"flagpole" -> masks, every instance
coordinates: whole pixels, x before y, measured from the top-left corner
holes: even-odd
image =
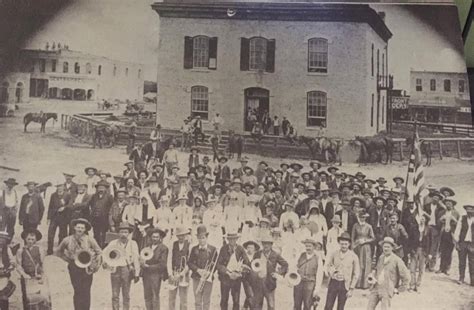
[[[406,206],[406,201],[408,197],[409,191],[408,193],[408,188],[409,170],[410,160],[413,153],[414,145],[415,141],[415,137],[417,128],[417,124],[416,121],[412,124],[414,124],[414,134],[413,132],[411,147],[409,155],[409,159],[408,164],[406,177],[405,182],[405,196],[402,205],[402,210],[404,210]]]

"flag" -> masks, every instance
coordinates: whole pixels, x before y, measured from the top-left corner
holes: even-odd
[[[424,172],[422,161],[421,146],[417,128],[415,127],[415,131],[414,133],[412,150],[408,166],[408,176],[407,180],[411,180],[410,190],[407,189],[419,211],[421,211],[424,196],[426,195]],[[418,213],[421,214],[421,212]]]

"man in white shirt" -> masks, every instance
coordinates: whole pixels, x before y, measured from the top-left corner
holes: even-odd
[[[212,123],[214,127],[214,129],[217,135],[219,143],[221,140],[221,133],[224,122],[223,118],[221,117],[219,113],[216,113],[215,117],[213,118]]]
[[[463,215],[457,224],[455,232],[453,237],[455,242],[459,257],[459,279],[458,283],[460,284],[464,283],[465,272],[466,268],[466,257],[469,263],[470,285],[474,287],[474,218],[474,205],[465,205],[464,208],[466,211],[466,215]]]
[[[163,162],[164,162],[167,169],[167,174],[171,174],[172,167],[178,165],[178,153],[176,149],[175,148],[174,142],[170,142],[169,147],[165,152],[163,156]]]
[[[138,245],[134,240],[130,240],[129,236],[133,231],[133,227],[123,222],[118,228],[119,238],[111,241],[107,247],[103,250],[104,267],[111,272],[112,296],[112,310],[120,310],[119,300],[120,292],[122,290],[123,302],[123,309],[130,309],[130,291],[131,281],[133,277],[135,283],[137,283],[139,279],[140,267]],[[116,258],[112,258],[117,250],[123,255]],[[113,267],[109,265],[113,263]]]
[[[2,196],[0,201],[2,202],[5,207],[7,211],[6,213],[7,217],[6,222],[6,226],[7,232],[11,240],[14,235],[14,226],[15,228],[17,210],[19,201],[17,191],[13,188],[18,184],[14,178],[10,178],[5,180],[6,188],[2,192]]]

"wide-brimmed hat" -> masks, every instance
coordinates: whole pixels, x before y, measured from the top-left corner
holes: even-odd
[[[31,185],[36,186],[39,184],[36,182],[32,181],[28,181],[23,185],[26,187],[30,186]]]
[[[356,179],[358,177],[364,178],[363,179],[367,176],[365,174],[359,171],[359,173],[358,171],[355,175]]]
[[[343,232],[337,239],[338,243],[339,242],[343,240],[347,241],[352,242],[352,240],[350,234],[347,232]]]
[[[186,235],[190,233],[190,230],[185,228],[186,227],[180,226],[178,226],[175,231],[175,235],[178,236],[182,235]]]
[[[267,234],[263,234],[260,239],[260,243],[274,243],[274,240],[270,234],[269,233]]]
[[[18,185],[18,184],[15,178],[9,178],[3,182],[8,185],[12,185],[14,186]]]
[[[399,201],[398,199],[392,196],[386,199],[387,203],[389,202],[387,201],[394,201],[396,206],[397,204],[398,206]]]
[[[89,170],[93,170],[95,175],[96,174],[97,174],[98,171],[97,168],[93,167],[86,167],[84,170],[85,173],[87,174]]]
[[[393,178],[393,181],[396,182],[396,180],[400,180],[403,184],[404,180],[402,177],[398,176],[397,176]]]
[[[366,189],[361,192],[363,193],[361,194],[366,195],[366,194],[373,198],[374,194],[373,192],[367,189]]]
[[[152,166],[153,169],[157,168],[155,167],[159,167],[163,168],[164,166],[164,164],[157,162],[158,163],[154,163]]]
[[[243,168],[244,173],[245,172],[248,170],[250,170],[253,174],[254,170],[255,169],[250,168],[252,167],[246,166]]]
[[[108,187],[111,185],[106,181],[102,180],[98,182],[95,184],[95,186],[96,188],[100,186]]]
[[[293,170],[295,168],[293,167],[297,167],[299,168],[296,170],[300,170],[304,167],[299,163],[291,163],[290,166]]]
[[[270,222],[268,218],[263,217],[259,219],[259,224],[262,223],[266,223],[270,225]]]
[[[260,165],[266,165],[264,166],[268,167],[268,163],[264,161],[260,161],[259,164]]]
[[[322,167],[322,164],[318,161],[311,161],[309,164],[309,165],[312,169],[316,164],[318,167],[318,169]]]
[[[40,231],[36,229],[27,229],[21,233],[21,237],[24,241],[29,234],[34,234],[36,237],[36,241],[40,241],[42,239],[42,235]]]
[[[317,246],[319,242],[316,241],[316,240],[309,238],[307,238],[303,240],[300,242],[304,244],[308,244],[308,243],[313,245],[315,247]]]
[[[474,212],[474,205],[464,205],[463,207],[466,211],[467,212]]]
[[[364,179],[364,181],[362,182],[369,183],[375,184],[376,182],[372,179],[366,179],[368,178]]]
[[[337,170],[338,172],[339,168],[332,166],[331,166],[327,168],[327,170],[329,173],[333,173],[332,171],[336,172]]]
[[[336,214],[331,220],[331,222],[341,223],[342,222],[340,216]]]
[[[245,156],[244,157],[240,157],[242,158],[238,161],[243,162],[249,162],[249,158]]]
[[[232,232],[227,232],[225,237],[228,239],[236,239],[240,238],[240,234],[236,231],[230,231]]]
[[[199,225],[196,230],[196,235],[199,236],[204,235],[208,236],[209,234],[208,230],[207,232],[207,227],[204,225]]]
[[[126,162],[122,165],[127,166],[130,164],[132,164],[133,166],[134,162],[132,161],[128,161]]]
[[[305,192],[308,193],[311,191],[315,192],[316,193],[318,191],[314,185],[310,185],[306,188]]]
[[[455,194],[455,192],[449,187],[441,187],[439,190],[440,193],[447,192],[450,194],[447,196],[454,196]]]
[[[220,162],[224,160],[226,163],[228,160],[229,159],[225,156],[221,156],[220,158],[219,156],[219,162]]]
[[[377,203],[378,200],[381,200],[385,205],[386,203],[386,201],[383,197],[377,196],[373,198],[373,202],[376,203]]]
[[[128,192],[125,188],[121,187],[123,188],[119,188],[116,192],[118,194],[119,193],[123,193],[128,194]]]
[[[243,185],[244,188],[249,187],[252,189],[254,188],[254,185],[252,183],[248,182],[244,184]]]
[[[68,177],[72,178],[76,176],[75,175],[70,173],[63,172],[64,177]]]
[[[111,177],[111,173],[104,170],[100,170],[96,173],[99,177],[101,175],[105,175],[107,177]]]
[[[446,198],[443,200],[445,204],[448,200],[449,201],[452,203],[453,207],[457,204],[457,201],[453,200],[455,199],[450,198]]]
[[[332,190],[330,193],[331,197],[332,196],[335,194],[337,194],[340,198],[342,194],[339,190]]]
[[[202,160],[204,161],[202,162],[209,162],[210,160],[209,156],[205,155],[207,156],[204,156]]]
[[[444,196],[438,191],[433,191],[429,193],[428,196],[431,197],[435,197],[435,196],[439,197],[440,200],[443,200],[444,198]]]
[[[383,188],[379,189],[379,191],[380,195],[384,195],[384,193],[386,193],[390,195],[391,193],[391,191],[387,188]]]
[[[147,234],[148,236],[152,236],[154,233],[158,232],[160,234],[161,238],[164,238],[166,236],[167,232],[164,230],[158,227],[154,227],[152,228],[151,228],[147,230]]]
[[[232,185],[237,184],[243,185],[242,184],[242,182],[240,178],[234,178],[231,183]]]
[[[89,231],[91,229],[91,225],[89,221],[87,219],[81,218],[76,218],[78,219],[74,219],[71,221],[71,225],[74,227],[78,224],[84,224],[86,228],[86,231]]]
[[[355,205],[353,204],[357,201],[359,201],[361,207],[363,208],[365,207],[365,203],[363,199],[359,197],[353,197],[352,199],[351,197],[350,204],[353,205]]]
[[[259,244],[255,241],[253,240],[249,240],[247,241],[242,244],[245,249],[248,245],[253,244],[256,250],[258,251],[260,248]]]
[[[122,222],[117,229],[117,233],[118,232],[121,230],[128,230],[130,233],[134,231],[134,227],[130,226],[127,222]]]
[[[376,181],[376,182],[381,183],[386,183],[387,182],[385,178],[383,177],[379,177]]]
[[[284,168],[282,167],[285,166],[288,168],[290,167],[288,163],[281,163],[280,166],[280,168]]]
[[[397,245],[392,237],[386,237],[378,243],[381,245],[382,245],[386,243],[391,244],[389,245],[393,245],[391,246],[395,248],[397,247]]]

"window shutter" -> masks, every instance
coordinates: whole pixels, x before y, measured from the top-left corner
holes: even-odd
[[[275,39],[272,39],[267,41],[267,52],[266,67],[266,71],[269,72],[274,72],[275,64]]]
[[[240,70],[243,71],[248,71],[249,69],[249,39],[245,38],[241,38],[241,45],[240,64]]]
[[[217,51],[218,39],[217,37],[213,37],[209,39],[209,63],[208,68],[214,70],[216,70],[217,66]]]
[[[184,45],[184,69],[189,69],[193,68],[193,38],[188,36],[185,36]]]

